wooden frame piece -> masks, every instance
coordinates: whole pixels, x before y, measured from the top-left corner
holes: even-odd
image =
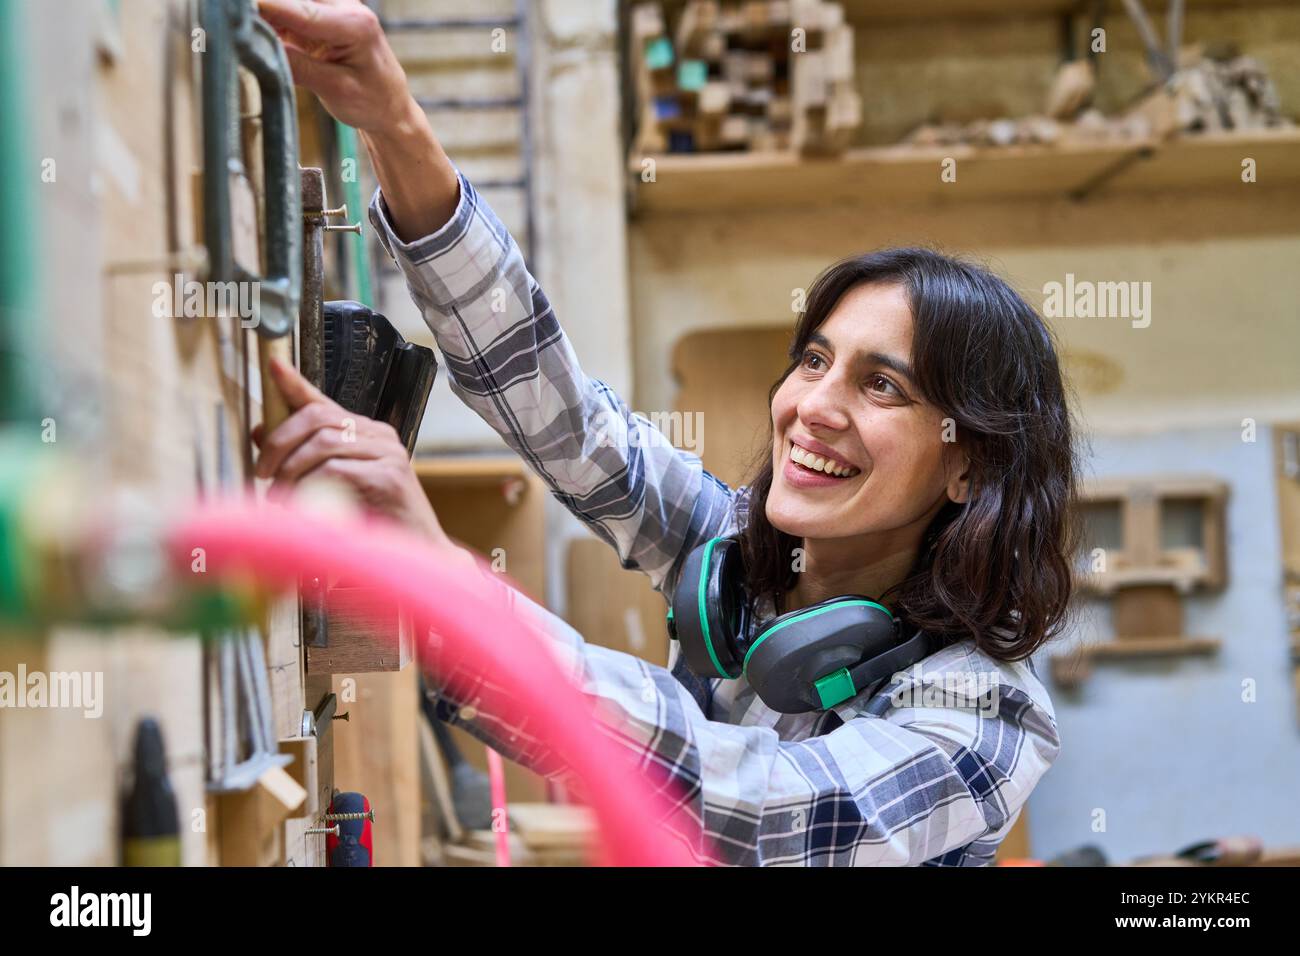
[[[1149,476],[1145,477],[1098,479],[1085,482],[1080,498],[1081,506],[1117,504],[1121,512],[1121,547],[1107,551],[1104,569],[1080,575],[1079,583],[1081,590],[1108,596],[1123,588],[1145,585],[1167,585],[1184,595],[1196,589],[1217,590],[1226,586],[1226,505],[1229,487],[1217,478],[1196,476]],[[1162,545],[1162,508],[1166,503],[1194,502],[1202,509],[1199,532],[1200,548],[1167,548]],[[1085,557],[1091,549],[1086,539],[1083,543]]]

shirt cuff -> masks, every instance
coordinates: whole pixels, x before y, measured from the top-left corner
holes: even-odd
[[[376,188],[369,206],[369,218],[389,256],[395,260],[401,258],[413,263],[422,263],[455,245],[468,229],[473,216],[476,194],[466,177],[456,168],[458,187],[458,198],[456,207],[450,219],[434,232],[410,242],[404,242],[396,232],[381,188]]]

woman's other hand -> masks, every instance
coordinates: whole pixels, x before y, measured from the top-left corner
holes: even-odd
[[[292,367],[273,358],[270,366],[275,385],[284,396],[293,413],[268,435],[260,424],[251,435],[260,450],[256,470],[257,477],[273,479],[270,494],[285,494],[307,478],[330,477],[351,489],[366,507],[430,538],[440,544],[450,544],[412,468],[406,447],[392,426],[348,411],[316,389]]]

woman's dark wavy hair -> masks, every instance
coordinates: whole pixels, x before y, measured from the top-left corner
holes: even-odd
[[[1072,516],[1077,492],[1078,457],[1070,412],[1053,336],[1039,315],[1007,283],[984,268],[923,248],[894,248],[848,258],[829,267],[812,283],[788,353],[791,363],[769,392],[769,406],[780,386],[796,368],[813,332],[825,322],[846,292],[863,284],[900,284],[906,292],[915,324],[911,364],[921,394],[956,423],[957,437],[970,459],[971,489],[967,504],[945,503],[925,533],[916,562],[904,580],[881,596],[909,629],[922,629],[946,642],[970,637],[982,651],[1003,662],[1024,659],[1064,627],[1071,604],[1073,559],[1078,533]],[[770,440],[752,481],[748,522],[740,537],[750,595],[780,598],[796,581],[791,554],[802,541],[774,527],[766,517],[766,501],[774,475]]]

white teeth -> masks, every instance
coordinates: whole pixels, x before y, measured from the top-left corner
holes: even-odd
[[[791,443],[790,459],[807,468],[840,477],[846,477],[857,473],[857,469],[817,455],[793,443]]]

